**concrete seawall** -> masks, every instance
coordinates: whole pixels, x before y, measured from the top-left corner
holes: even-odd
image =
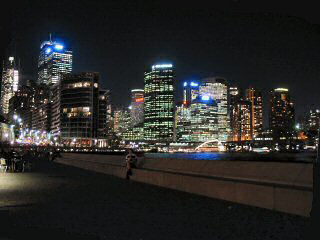
[[[309,216],[312,202],[312,164],[308,163],[253,162],[251,161],[218,161],[167,159],[147,159],[141,158],[139,164],[139,168],[133,170],[133,175],[131,180],[192,193],[233,202],[250,205],[303,216]],[[124,178],[126,170],[125,165],[124,156],[118,156],[90,154],[65,153],[57,161],[61,163],[81,168]]]

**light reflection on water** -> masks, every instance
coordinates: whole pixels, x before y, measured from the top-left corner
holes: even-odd
[[[294,153],[227,153],[213,152],[211,153],[145,153],[145,157],[150,158],[165,158],[193,160],[229,160],[238,161],[236,160],[243,161],[279,161],[302,162],[312,162],[316,157],[316,152]]]

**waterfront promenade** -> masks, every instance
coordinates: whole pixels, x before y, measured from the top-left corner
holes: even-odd
[[[43,162],[37,171],[29,173],[0,173],[0,179],[1,195],[0,200],[1,238],[6,239],[138,239],[238,239],[305,239],[310,219],[303,217],[213,199],[127,180],[56,163]]]

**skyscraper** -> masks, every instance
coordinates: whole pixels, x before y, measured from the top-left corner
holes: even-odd
[[[258,134],[262,132],[263,125],[263,121],[262,101],[262,96],[261,92],[256,89],[252,88],[250,88],[246,90],[246,100],[247,100],[251,102],[251,126],[252,134],[251,132],[252,138],[255,138]]]
[[[19,78],[19,73],[18,66],[16,62],[16,59],[12,56],[10,56],[7,60],[3,62],[2,82],[1,87],[1,108],[2,114],[8,115],[9,111],[9,100],[13,97],[14,93],[18,90]]]
[[[295,119],[294,105],[291,99],[289,92],[289,90],[285,88],[278,88],[271,91],[270,96],[270,103],[269,122],[269,126],[274,133],[277,134],[285,134],[289,133],[294,129]]]
[[[251,121],[252,115],[252,105],[250,101],[246,100],[240,100],[240,99],[236,101],[232,110],[233,111],[232,116],[232,123],[231,121],[232,129],[232,140],[235,141],[239,141],[252,140],[252,119]]]
[[[206,96],[199,96],[195,99],[192,102],[189,106],[183,105],[177,107],[176,116],[176,139],[178,142],[191,143],[202,143],[207,141],[214,140],[218,139],[218,123],[217,125],[218,117],[218,110],[217,103],[211,98],[205,95]]]
[[[98,137],[101,138],[110,137],[110,136],[112,132],[112,125],[111,123],[112,117],[110,97],[110,91],[108,90],[100,89],[99,92],[99,108],[98,106],[99,111],[99,115],[98,120],[99,118],[98,127]]]
[[[56,42],[51,40],[50,36],[50,40],[42,43],[40,47],[40,53],[38,63],[38,82],[39,84],[43,83],[48,85],[56,83],[60,81],[62,73],[71,73],[72,69],[72,51],[68,49],[61,43]]]
[[[184,97],[183,101],[185,105],[190,105],[199,95],[199,84],[196,82],[193,81],[189,82],[184,82],[183,88],[184,87],[183,91]]]
[[[200,95],[203,96],[207,96],[214,100],[217,104],[218,110],[218,119],[217,123],[218,131],[218,140],[223,141],[227,141],[229,132],[228,108],[228,87],[226,79],[219,77],[209,77],[211,78],[206,78],[202,80],[202,82],[200,86]]]
[[[116,135],[122,137],[123,133],[125,133],[130,127],[131,120],[130,115],[130,111],[129,113],[128,109],[118,109],[114,111],[114,121],[113,130]]]
[[[173,82],[175,78],[175,70],[172,64],[155,64],[149,70],[145,72],[144,77],[144,84],[145,82],[144,91],[145,95],[144,118],[144,135],[146,140],[157,142],[169,142],[173,140],[174,111],[174,93]]]
[[[143,123],[144,119],[144,90],[142,89],[135,89],[131,90],[132,97],[131,98],[131,108],[130,112],[131,118],[131,126],[135,126],[139,124]]]

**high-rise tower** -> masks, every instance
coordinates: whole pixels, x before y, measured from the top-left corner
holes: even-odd
[[[258,134],[262,132],[263,124],[262,97],[262,93],[256,89],[252,88],[250,88],[246,90],[246,100],[250,101],[251,103],[251,124],[252,134],[251,132],[252,138],[255,138]]]
[[[208,96],[214,100],[217,104],[218,112],[218,119],[217,123],[218,131],[218,140],[223,141],[227,141],[228,137],[229,128],[228,113],[228,87],[226,79],[219,77],[209,77],[211,78],[206,78],[202,80],[202,83],[200,87],[200,95],[203,96]]]
[[[10,56],[3,64],[2,80],[1,89],[1,109],[2,113],[6,115],[7,114],[9,113],[9,100],[13,97],[14,93],[18,90],[19,78],[19,72],[16,60],[13,56]]]
[[[269,126],[273,131],[275,133],[286,134],[291,132],[294,128],[295,121],[294,106],[289,93],[289,90],[285,88],[278,88],[271,91],[270,98]]]
[[[135,89],[131,90],[132,97],[131,100],[131,108],[130,112],[131,120],[131,126],[135,126],[139,124],[143,123],[144,117],[144,90],[142,89]]]
[[[145,98],[144,115],[144,132],[145,140],[153,141],[158,142],[169,142],[173,140],[174,112],[174,92],[173,83],[175,76],[175,70],[172,64],[155,64],[149,70],[145,72],[144,77],[145,86],[144,89]]]
[[[49,85],[59,82],[61,78],[61,74],[66,73],[71,73],[72,69],[72,51],[67,48],[61,43],[54,41],[52,41],[50,36],[50,40],[42,43],[40,47],[40,54],[38,64],[38,83],[41,84],[41,83]]]

